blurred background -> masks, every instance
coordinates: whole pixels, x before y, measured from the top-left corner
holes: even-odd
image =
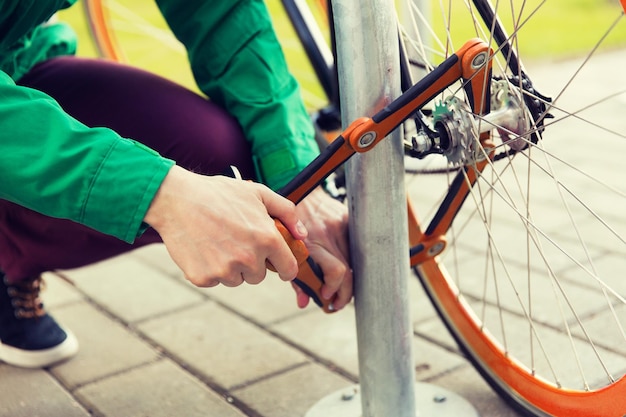
[[[520,54],[526,62],[530,60],[560,60],[588,52],[596,43],[622,8],[617,0],[511,0],[512,7],[526,11],[528,22],[516,22],[525,25],[519,41]],[[103,0],[112,25],[111,29],[130,63],[165,76],[195,90],[195,85],[186,62],[184,50],[170,33],[153,0],[134,0],[128,3],[117,0]],[[326,99],[297,38],[280,0],[266,0],[267,5],[290,67],[302,85],[304,99],[310,110],[317,109],[325,104]],[[85,1],[79,1],[76,5],[58,15],[60,19],[71,24],[79,36],[79,56],[97,56],[85,15]],[[306,0],[322,32],[328,37],[329,30],[325,10],[325,0]],[[614,49],[626,46],[626,24],[615,28],[602,43],[603,49]],[[470,21],[459,21],[454,23],[450,36],[454,40],[475,38],[475,29]],[[458,8],[466,8],[464,1],[431,0],[431,10],[439,10],[441,2],[447,8],[451,8],[450,16]],[[440,12],[433,12],[431,17],[434,27],[447,17]],[[507,20],[507,14],[500,12],[500,17],[505,25],[511,25]],[[533,13],[539,4],[542,13]]]

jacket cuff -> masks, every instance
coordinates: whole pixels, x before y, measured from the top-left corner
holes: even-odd
[[[174,162],[162,157],[156,152],[137,142],[123,138],[114,144],[100,165],[98,171],[89,188],[89,193],[82,207],[80,222],[104,233],[112,235],[131,244],[147,227],[143,220],[148,209],[157,191]]]
[[[266,185],[273,190],[276,191],[284,186],[312,161],[316,158],[319,152],[315,149],[308,147],[295,148],[286,141],[277,141],[262,147],[256,147],[253,159],[258,180]]]

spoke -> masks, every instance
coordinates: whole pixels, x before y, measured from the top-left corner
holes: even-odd
[[[530,218],[530,198],[531,194],[530,190],[531,178],[530,171],[531,173],[531,163],[526,163],[527,171],[526,178],[528,178],[526,185],[526,219]],[[528,288],[528,298],[529,314],[532,319],[533,306],[532,297],[532,274],[530,268],[527,268],[527,277],[526,277]],[[529,335],[531,355],[531,360],[532,368],[534,371],[536,362],[535,355],[535,339],[533,336],[532,330],[529,326]],[[526,261],[527,265],[531,265],[531,240],[528,234],[526,236]],[[524,222],[526,230],[530,230],[527,222]],[[529,155],[533,150],[533,148],[529,148]]]
[[[500,265],[503,268],[506,279],[514,290],[515,296],[522,311],[522,313],[528,322],[534,334],[544,356],[548,360],[548,365],[555,381],[556,385],[560,386],[557,374],[552,364],[552,360],[550,360],[550,356],[544,346],[542,340],[538,336],[537,329],[524,304],[510,274],[505,261],[497,246],[493,242],[493,236],[489,225],[480,210],[476,210],[481,215],[481,219],[485,228],[490,246],[493,250]],[[472,187],[470,193],[476,207],[480,207],[478,200],[483,201],[480,192],[475,192],[475,187]],[[503,320],[502,316],[503,310],[499,307],[500,320]],[[469,185],[469,178],[465,174],[465,180]],[[495,189],[491,188],[493,190],[497,192]],[[480,190],[480,185],[478,189]]]
[[[556,178],[554,178],[555,183],[560,188],[568,192],[568,194],[572,197],[590,214],[604,226],[605,226],[606,230],[611,232],[611,234],[623,243],[626,244],[626,239],[623,237],[613,228],[598,214],[590,207],[575,193],[564,183]],[[611,187],[597,179],[586,174],[586,177],[593,180],[597,183],[618,194],[622,197],[626,198],[626,194],[623,193]],[[534,160],[529,158],[530,162],[549,176],[551,175],[546,169]],[[541,150],[546,154],[559,161],[565,163],[565,162],[546,151]],[[584,175],[585,175],[585,172],[580,170],[570,164],[566,164],[571,168]]]
[[[579,245],[583,248],[584,253],[594,275],[598,275],[594,263],[587,246],[582,237],[569,205],[563,194],[562,186],[560,186],[553,169],[550,160],[544,152],[543,155],[550,170],[548,177],[553,179],[560,198],[561,203],[567,213],[572,227],[576,233]],[[571,301],[557,276],[551,273],[553,287],[555,292],[555,296],[557,295],[557,290],[554,286],[558,286],[558,291],[564,298],[570,310],[591,346],[599,361],[602,365],[610,381],[613,382],[613,379],[604,363],[598,351],[585,326],[580,319]],[[584,382],[585,389],[588,389],[589,385],[584,375],[579,355],[573,342],[570,327],[566,318],[560,302],[560,297],[555,297],[558,303],[564,326],[573,349],[578,367]],[[608,296],[603,288],[603,294],[608,302]],[[533,159],[529,157],[529,162]],[[541,248],[539,252],[543,253]]]
[[[161,29],[151,23],[140,15],[116,1],[109,0],[106,3],[110,11],[118,18],[112,22],[117,30],[146,36],[146,37],[155,39],[173,49],[184,53],[184,48],[168,30]]]
[[[605,288],[622,303],[626,304],[626,299],[605,283],[604,283],[602,279],[596,275],[583,265],[542,230],[528,218],[527,220],[532,229],[537,232],[576,265],[590,277],[600,284],[601,286]],[[499,191],[495,187],[491,187],[491,190],[497,194],[505,204],[506,204],[519,216],[523,217],[523,214]]]
[[[612,31],[616,27],[618,23],[623,17],[623,12],[615,20],[604,34],[598,41],[594,46],[574,73],[569,79],[561,90],[553,100],[544,113],[539,119],[536,123],[540,123],[547,115],[554,106],[559,100],[564,92],[568,89],[574,80],[582,70],[592,57],[606,38]]]
[[[616,136],[626,139],[626,134],[608,128],[600,124],[581,117],[578,114],[595,106],[606,102],[621,95],[626,94],[626,90],[623,90],[613,93],[583,107],[573,112],[569,112],[563,109],[558,107],[553,103],[550,104],[551,108],[563,112],[565,115],[551,122],[544,123],[544,128],[548,127],[561,122],[569,117],[573,117],[594,127]],[[539,98],[527,93],[526,94],[534,98],[539,99]],[[548,101],[543,103],[548,104]],[[533,131],[529,133],[535,133]]]
[[[404,35],[404,41],[410,44],[415,52],[420,56],[420,64],[425,66],[427,71],[432,71],[434,68],[428,53],[437,54],[440,59],[445,59],[445,55],[437,52],[444,49],[444,46],[435,32],[429,19],[425,17],[423,13],[412,0],[406,0],[407,4],[405,8],[412,12],[404,14],[403,19],[398,19]],[[438,43],[439,49],[436,49],[430,46],[423,37],[422,28],[428,31],[429,38]],[[415,35],[417,39],[414,39],[409,35]],[[406,22],[405,17],[411,20]],[[416,21],[416,16],[419,21]],[[407,27],[405,28],[405,23]]]
[[[503,191],[508,195],[506,199],[493,185],[496,183],[486,181],[482,181],[488,185],[505,203],[509,204],[512,209],[517,212],[524,224],[531,225],[533,227],[527,227],[527,237],[531,239],[534,245],[542,259],[544,264],[547,269],[552,284],[563,325],[579,368],[585,387],[589,387],[580,363],[580,358],[576,348],[569,324],[564,311],[559,301],[563,299],[567,305],[569,310],[584,334],[599,362],[602,366],[610,382],[615,382],[612,377],[592,339],[589,335],[560,280],[554,271],[545,255],[545,251],[540,241],[535,233],[539,232],[543,236],[560,250],[573,260],[573,257],[551,239],[542,231],[534,225],[531,216],[524,217],[520,211],[516,208],[511,197],[508,193],[507,188],[503,186]],[[525,317],[532,323],[532,316],[530,312],[530,307],[532,303],[528,307],[524,307],[518,292],[516,284],[513,281],[508,271],[506,275],[509,282],[514,290],[519,303],[519,307],[523,310]],[[489,249],[490,254],[493,244],[493,237],[489,227],[483,216],[481,216],[486,227],[487,234],[490,242]],[[504,258],[498,255],[501,266],[507,271]],[[588,271],[596,276],[595,271]],[[502,183],[499,177],[496,182]],[[498,299],[498,306],[500,309],[500,303]],[[558,385],[558,378],[555,377]],[[480,183],[478,183],[479,189],[480,191]],[[602,281],[598,277],[598,282]],[[536,331],[532,331],[537,336]],[[536,340],[541,344],[541,340]],[[484,177],[479,177],[484,180]]]
[[[571,347],[576,359],[585,386],[588,386],[580,362],[579,356],[577,353],[565,313],[561,305],[559,294],[557,290],[557,284],[561,294],[572,311],[574,310],[568,297],[561,285],[557,283],[558,279],[546,257],[540,241],[534,228],[528,226],[533,222],[530,211],[530,183],[531,175],[527,176],[526,194],[524,191],[519,177],[513,164],[510,163],[511,171],[515,179],[519,193],[525,201],[526,212],[525,216],[519,216],[527,231],[526,235],[527,255],[527,265],[530,265],[530,256],[531,242],[538,251],[547,269],[551,284],[559,309],[559,313],[563,326],[566,330]],[[526,282],[528,297],[527,303],[528,317],[531,322],[533,320],[532,312],[533,302],[531,288],[531,277],[530,268],[527,268],[527,275]],[[535,338],[531,328],[529,328],[531,335],[530,341],[531,359],[531,368],[534,374],[536,370],[535,365],[534,344]],[[497,175],[497,180],[487,182],[492,187],[497,183],[503,184],[503,190],[507,195],[507,200],[515,207],[514,199],[509,193],[509,188],[504,185]],[[517,286],[511,282],[517,294]],[[526,164],[528,170],[531,164]]]

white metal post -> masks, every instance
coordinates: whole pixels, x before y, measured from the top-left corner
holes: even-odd
[[[399,128],[371,151],[353,156],[348,163],[346,171],[350,224],[351,255],[355,281],[355,299],[360,387],[331,395],[323,399],[307,413],[306,417],[384,417],[475,416],[471,407],[466,409],[466,404],[438,402],[444,409],[433,407],[432,391],[427,390],[430,401],[417,412],[416,398],[422,401],[420,393],[424,384],[415,384],[413,350],[413,335],[408,296],[409,262],[408,226],[404,171],[404,158],[401,133]],[[371,116],[400,95],[398,30],[393,0],[332,0],[335,23],[342,119],[345,127],[354,119],[364,116]],[[447,398],[448,391],[437,389],[437,398]],[[361,404],[354,404],[359,397]]]
[[[351,253],[355,280],[355,300],[362,417],[384,416],[412,417],[416,415],[412,345],[412,332],[408,298],[409,254],[402,142],[400,134],[396,131],[370,151],[352,158],[348,163],[346,173],[350,218]],[[333,1],[335,17],[341,24],[335,26],[339,60],[338,64],[342,119],[347,122],[362,116],[371,116],[400,95],[398,34],[392,0],[362,0],[357,3],[353,1]]]

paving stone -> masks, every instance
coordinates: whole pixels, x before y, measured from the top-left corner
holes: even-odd
[[[293,343],[324,361],[340,368],[356,378],[359,372],[357,333],[353,308],[349,307],[344,311],[328,315],[315,312],[276,324],[272,329]],[[461,364],[462,359],[458,355],[420,338],[414,338],[414,351],[416,375],[421,379],[431,377]]]
[[[425,321],[437,316],[437,314],[434,309],[430,300],[426,294],[417,276],[411,271],[408,281],[409,299],[409,305],[411,317],[414,322],[418,322]]]
[[[458,395],[468,401],[475,409],[481,417],[520,417],[521,415],[516,412],[503,401],[480,376],[475,369],[468,365],[429,381],[433,385],[442,387]]]
[[[185,283],[168,276],[156,269],[152,268],[130,256],[122,256],[95,264],[87,268],[76,269],[63,272],[74,281],[76,286],[107,309],[126,322],[133,322],[157,315],[199,302],[204,298]]]
[[[180,269],[171,258],[164,244],[160,243],[157,243],[138,248],[127,255],[153,268],[158,270],[166,275],[173,277],[178,277],[184,280],[184,275]]]
[[[319,309],[313,302],[304,310],[299,309],[296,304],[295,293],[290,283],[282,281],[275,272],[268,271],[265,280],[256,285],[241,285],[235,288],[226,287],[221,285],[216,287],[201,289],[206,295],[226,305],[255,322],[266,325],[300,314],[306,311]]]
[[[437,345],[416,336],[414,339],[414,364],[416,379],[421,380],[425,380],[444,373],[461,366],[465,363],[464,357],[459,354],[451,352]]]
[[[324,397],[340,389],[354,385],[351,381],[332,372],[324,367],[317,364],[310,363],[287,372],[261,381],[241,389],[233,391],[232,395],[245,403],[252,409],[264,416],[281,417],[297,417],[304,416],[308,410]]]
[[[0,417],[85,417],[91,415],[45,371],[39,370],[28,370],[0,364]]]
[[[349,305],[344,309],[334,314],[326,314],[320,311],[312,311],[305,315],[301,315],[289,320],[284,321],[270,327],[274,331],[319,358],[332,363],[354,376],[358,375],[358,353],[357,349],[355,315],[353,306]]]
[[[626,346],[624,334],[618,323],[623,323],[626,316],[626,305],[619,305],[612,311],[608,308],[585,321],[585,330],[591,339],[595,341],[597,346],[621,354],[622,357],[626,357]],[[579,325],[573,328],[572,333],[582,340],[586,337]]]
[[[74,388],[81,385],[106,376],[153,361],[159,357],[158,352],[145,342],[134,336],[126,327],[110,318],[92,306],[83,302],[54,310],[54,317],[66,325],[75,334],[79,341],[80,349],[77,355],[70,360],[52,368],[51,372],[70,388]]]
[[[170,417],[174,416],[195,417],[217,416],[222,417],[244,417],[242,413],[227,402],[226,399],[211,390],[171,361],[161,359],[161,361],[137,368],[96,382],[83,387],[76,391],[77,397],[87,403],[103,417]]]
[[[52,273],[46,273],[42,275],[44,284],[40,293],[47,309],[53,309],[58,306],[80,301],[84,299],[83,295],[69,282],[57,275]]]
[[[295,293],[290,284],[281,280],[276,273],[268,270],[265,280],[256,285],[241,285],[235,288],[231,288],[221,285],[210,288],[199,288],[189,284],[194,289],[215,300],[229,307],[253,321],[262,324],[269,324],[314,308],[313,304],[304,310],[298,308],[295,301]],[[140,249],[130,254],[134,259],[158,269],[167,275],[176,278],[182,282],[186,282],[182,273],[169,257],[164,245],[160,244],[155,244]]]
[[[138,327],[145,335],[153,340],[183,363],[192,368],[208,379],[227,389],[250,382],[304,363],[307,359],[304,355],[271,335],[213,302],[207,301],[201,305],[182,311],[170,314],[140,323]]]
[[[438,345],[443,347],[449,351],[460,352],[460,351],[456,342],[442,321],[438,316],[433,318],[419,323],[414,323],[414,331],[418,337],[422,337],[427,339]]]

